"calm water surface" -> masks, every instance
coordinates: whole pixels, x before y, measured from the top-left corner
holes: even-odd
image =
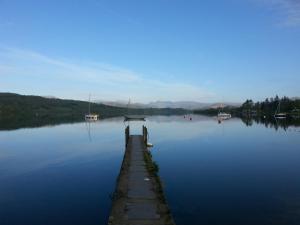
[[[149,117],[146,123],[150,133],[150,141],[155,145],[152,150],[154,159],[159,165],[161,177],[163,181],[168,202],[177,225],[194,224],[224,225],[283,224],[300,224],[300,128],[291,126],[286,129],[276,129],[254,123],[249,127],[239,119],[232,119],[219,124],[212,118],[193,115],[193,121],[179,116],[165,117]],[[47,127],[0,131],[0,225],[28,224],[33,225],[52,224],[59,225],[106,224],[111,204],[109,196],[114,190],[124,151],[124,123],[120,117],[89,124],[83,123],[69,124]],[[142,124],[132,124],[132,133],[139,133]]]

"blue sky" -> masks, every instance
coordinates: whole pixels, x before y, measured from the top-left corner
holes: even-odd
[[[0,0],[0,91],[86,100],[90,92],[95,100],[126,100],[130,97],[133,102],[146,102],[160,100],[188,100],[206,102],[224,101],[241,102],[248,98],[259,100],[275,95],[300,96],[300,2],[296,0],[220,0],[216,1],[152,0],[101,1],[97,0],[65,0],[32,1]]]

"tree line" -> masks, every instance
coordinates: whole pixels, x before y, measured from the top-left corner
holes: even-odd
[[[300,99],[296,98],[289,98],[285,96],[280,98],[276,95],[275,97],[267,98],[263,101],[259,101],[255,102],[251,99],[247,99],[240,107],[227,106],[223,108],[213,108],[194,110],[194,113],[198,114],[213,115],[217,115],[219,111],[223,111],[227,113],[231,113],[234,116],[269,116],[273,116],[276,112],[287,113],[287,115],[296,116],[300,116]],[[280,110],[279,107],[279,102],[280,104]]]
[[[37,96],[30,96],[11,93],[0,93],[0,130],[6,128],[12,127],[14,128],[18,127],[39,126],[43,124],[54,124],[66,122],[75,122],[84,120],[84,116],[88,111],[89,102],[83,101],[52,98],[48,98]],[[183,109],[159,108],[147,108],[143,109],[139,108],[126,108],[110,106],[96,103],[91,103],[91,112],[94,113],[99,114],[100,118],[116,117],[128,114],[143,115],[163,115],[184,114],[188,111]]]
[[[255,102],[251,99],[247,99],[239,108],[239,110],[242,114],[247,115],[251,114],[264,115],[274,115],[276,111],[277,112],[280,113],[278,112],[286,113],[292,115],[296,114],[296,115],[300,113],[300,99],[295,98],[293,99],[289,98],[285,96],[281,98],[280,98],[276,95],[275,97],[267,98],[263,101],[259,102]]]

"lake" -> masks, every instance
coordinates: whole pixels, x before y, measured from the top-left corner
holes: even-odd
[[[244,121],[238,118],[233,118],[219,124],[214,118],[195,115],[189,116],[156,116],[147,118],[146,122],[130,123],[132,133],[141,133],[141,126],[145,123],[150,134],[150,141],[155,146],[151,149],[154,159],[160,167],[159,173],[163,182],[166,197],[177,225],[194,224],[213,225],[300,224],[300,127],[290,124],[284,126],[284,122],[272,123],[257,121]],[[124,131],[126,124],[123,123],[123,118],[113,118],[99,121],[95,123],[78,123],[0,131],[0,225],[44,225],[52,224],[59,225],[106,224],[111,206],[111,193],[113,193],[124,153]]]

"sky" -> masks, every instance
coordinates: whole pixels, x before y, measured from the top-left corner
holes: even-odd
[[[242,102],[249,98],[258,101],[275,95],[295,97],[300,95],[300,0],[135,0],[26,0],[0,0],[0,92],[9,92],[32,95],[51,96],[62,98],[87,100],[90,93],[93,100],[112,101],[125,101],[130,98],[132,102],[170,101],[229,102]]]

